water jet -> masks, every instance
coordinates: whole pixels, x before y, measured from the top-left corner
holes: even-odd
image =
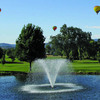
[[[41,72],[47,75],[44,76],[47,76],[48,80],[50,84],[45,83],[43,84],[39,83],[41,84],[26,84],[26,85],[21,87],[22,92],[23,91],[27,91],[29,93],[53,93],[68,92],[75,91],[83,89],[83,87],[81,86],[79,86],[73,83],[64,83],[60,82],[56,83],[56,80],[60,73],[68,74],[70,73],[72,69],[71,68],[71,64],[68,60],[64,59],[52,59],[54,60],[50,59],[52,60],[48,59],[39,59],[35,61],[32,67],[33,73],[36,72],[41,73]],[[35,77],[34,73],[33,75],[29,75],[28,82],[30,77],[31,78],[32,78],[33,81],[37,81],[38,79],[42,79],[43,78],[39,77],[38,78],[39,74],[35,75],[37,76]],[[43,80],[39,81],[41,82]],[[42,76],[41,74],[40,76]],[[71,79],[70,77],[69,79]]]

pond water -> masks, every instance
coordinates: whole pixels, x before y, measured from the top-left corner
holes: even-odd
[[[0,100],[100,100],[100,75],[60,75],[57,77],[56,84],[63,84],[59,86],[55,86],[53,90],[51,88],[48,84],[49,84],[47,77],[44,75],[39,75],[41,76],[40,78],[34,77],[31,80],[30,78],[26,79],[24,75],[23,77],[19,75],[15,76],[0,76]],[[54,93],[48,92],[50,93],[45,92],[41,93],[42,92],[38,93],[37,91],[37,93],[26,91],[25,91],[21,88],[28,85],[34,85],[32,84],[36,85],[38,84],[40,86],[40,84],[47,84],[47,87],[41,87],[40,88],[41,90],[45,90],[45,88],[49,91],[54,90],[57,91],[58,88],[58,91],[58,92],[53,92]],[[63,85],[64,84],[74,84],[74,85],[82,87],[83,88],[78,90],[72,91],[64,91],[60,92],[59,93],[60,89],[59,88],[66,89],[64,88],[69,89],[70,87],[69,88]],[[40,91],[38,86],[37,89],[39,91]],[[36,89],[36,87],[32,89]],[[31,90],[31,89],[32,88],[28,89]]]

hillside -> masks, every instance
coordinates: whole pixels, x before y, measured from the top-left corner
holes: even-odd
[[[4,49],[15,48],[16,45],[14,44],[2,43],[0,43],[0,47]]]
[[[4,49],[15,48],[16,44],[12,44],[4,43],[0,43],[0,47]],[[93,39],[94,41],[98,41],[98,39]],[[49,44],[47,43],[45,43],[45,48],[46,46],[47,45]]]

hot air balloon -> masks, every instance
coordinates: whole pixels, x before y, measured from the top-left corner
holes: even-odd
[[[0,11],[1,13],[1,9],[0,7]]]
[[[57,28],[57,26],[53,26],[53,27],[54,32]]]
[[[94,11],[98,14],[100,10],[100,6],[95,6],[94,9]]]

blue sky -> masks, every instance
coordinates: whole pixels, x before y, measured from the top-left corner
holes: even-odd
[[[100,7],[100,0],[0,0],[0,7],[2,10],[0,13],[0,43],[6,43],[15,44],[15,42],[21,32],[21,30],[23,26],[29,24],[27,23],[31,23],[34,25],[39,26],[41,27],[43,31],[43,35],[45,36],[46,40],[45,42],[48,42],[51,35],[53,36],[60,33],[60,26],[61,28],[63,24],[65,24],[69,27],[70,26],[72,26],[80,28],[84,31],[88,32],[92,32],[92,38],[100,38],[100,12],[98,15],[93,11],[94,6],[99,5]],[[57,26],[57,30],[55,31],[51,30],[53,26]]]

